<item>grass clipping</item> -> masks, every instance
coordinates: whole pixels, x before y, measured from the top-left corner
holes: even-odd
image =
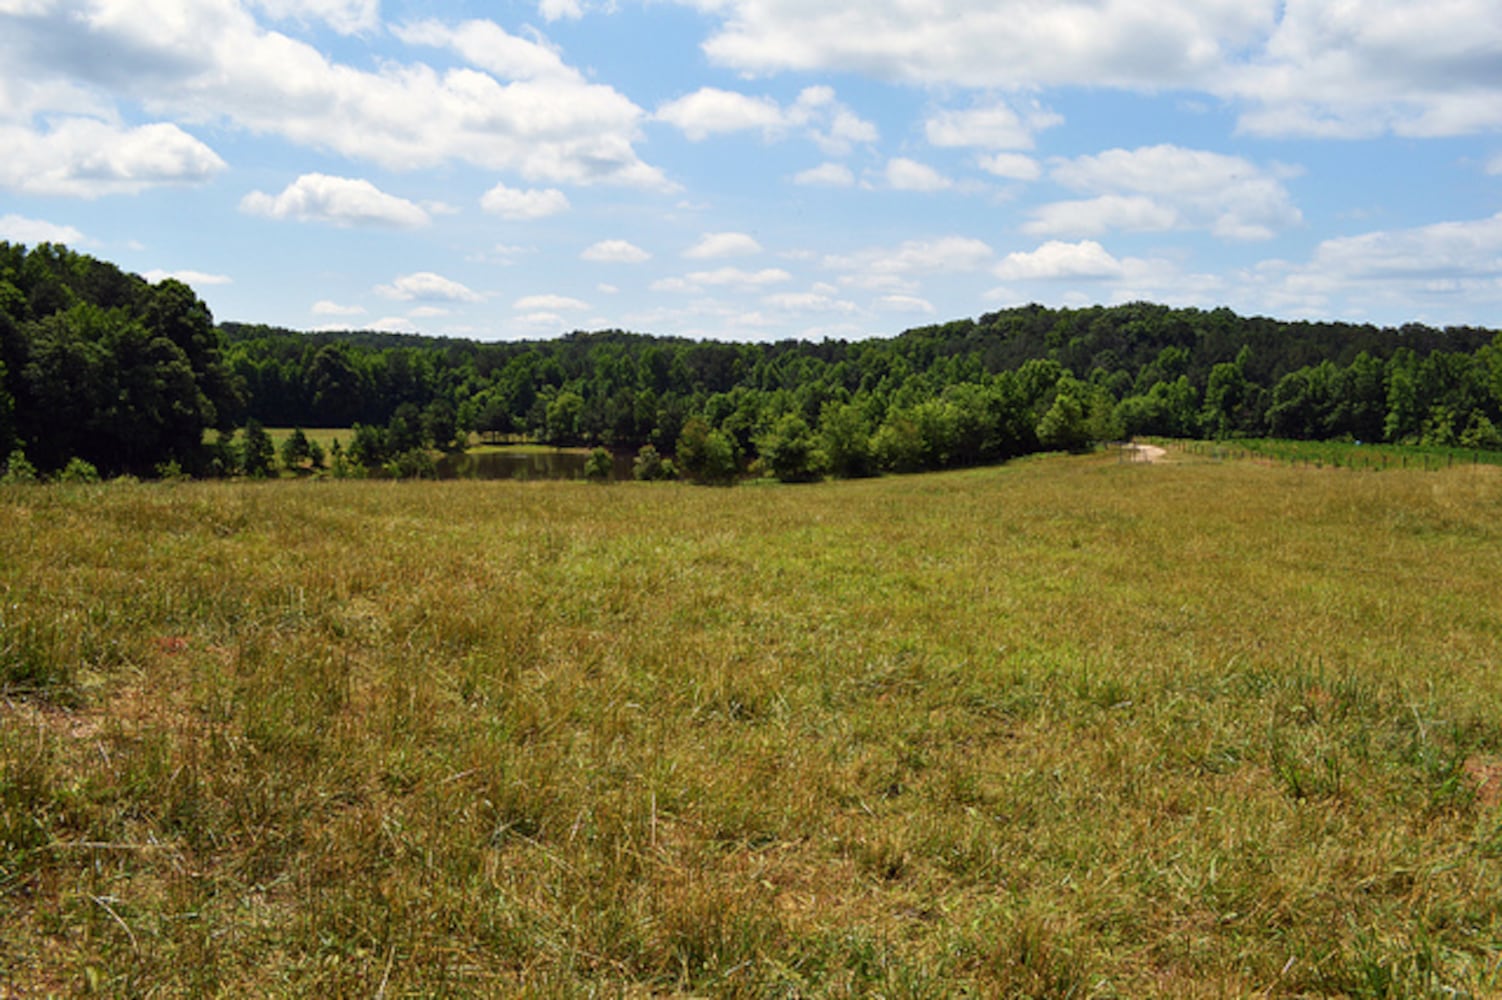
[[[1495,570],[1502,562],[1502,478],[1490,469],[1368,473],[1184,461],[1148,466],[1084,456],[953,474],[728,492],[658,484],[317,482],[16,487],[0,498],[0,995],[296,995],[1139,996],[1480,994],[1498,990],[1502,644]]]

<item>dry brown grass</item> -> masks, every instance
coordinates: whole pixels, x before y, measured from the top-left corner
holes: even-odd
[[[301,482],[19,488],[0,491],[0,843],[0,992],[182,995],[441,995],[1050,996],[1399,995],[1496,989],[1502,821],[1495,809],[1502,647],[1494,568],[1502,563],[1502,481],[1490,470],[1374,474],[1180,461],[1151,467],[1085,457],[954,474],[735,491],[630,484]]]

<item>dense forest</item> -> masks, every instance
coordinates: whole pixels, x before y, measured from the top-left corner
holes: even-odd
[[[213,321],[206,306],[180,282],[148,283],[109,264],[54,246],[0,245],[0,455],[17,448],[44,473],[79,457],[106,471],[151,475],[165,464],[203,475],[247,469],[228,437],[205,434],[238,426],[355,427],[347,458],[355,468],[381,465],[418,449],[456,447],[472,435],[674,455],[690,478],[729,481],[752,465],[788,480],[971,465],[1133,435],[1204,437],[1267,436],[1502,448],[1502,336],[1487,329],[1296,322],[1142,303],[1074,310],[1027,306],[870,340],[736,344],[619,332],[578,333],[555,340],[492,343],[367,332],[309,333]]]

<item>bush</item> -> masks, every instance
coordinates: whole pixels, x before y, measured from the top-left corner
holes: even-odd
[[[39,481],[37,470],[26,457],[24,451],[20,449],[14,449],[8,457],[3,472],[0,476],[0,483],[7,484],[33,484]]]
[[[100,481],[100,477],[96,467],[91,463],[76,456],[71,458],[57,477],[59,482],[68,483],[96,483]]]
[[[678,441],[678,465],[689,479],[695,482],[727,485],[733,483],[739,471],[739,454],[734,438],[720,430],[712,429],[704,418],[695,415],[685,422]]]
[[[602,447],[595,447],[589,454],[584,467],[585,478],[593,482],[608,482],[612,479],[614,470],[614,461],[610,452]]]
[[[633,475],[637,481],[656,481],[675,478],[675,471],[670,460],[664,460],[653,445],[647,443],[639,451],[633,463]]]
[[[384,467],[389,476],[399,479],[437,479],[436,464],[431,454],[426,449],[418,447],[409,449],[400,453],[386,463]]]
[[[183,470],[176,459],[157,464],[155,471],[158,478],[165,482],[182,482],[190,478]]]
[[[771,429],[758,440],[757,445],[762,459],[769,471],[780,481],[786,483],[812,482],[821,480],[828,463],[824,453],[818,446],[817,440],[805,420],[796,413],[788,413],[779,418]]]

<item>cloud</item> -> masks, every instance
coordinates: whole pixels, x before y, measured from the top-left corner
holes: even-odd
[[[342,305],[329,300],[320,300],[311,305],[310,312],[315,316],[355,316],[362,315],[367,311],[364,307],[357,305]]]
[[[854,313],[859,309],[854,303],[836,297],[827,287],[822,290],[818,289],[800,293],[781,293],[765,296],[761,301],[770,307],[791,312],[823,312]]]
[[[1047,280],[1081,278],[1097,279],[1119,277],[1124,273],[1123,265],[1097,242],[1088,240],[1072,243],[1050,240],[1031,252],[1014,252],[1007,255],[994,269],[995,275],[1003,280]]]
[[[371,70],[337,62],[310,44],[258,25],[249,9],[229,0],[170,5],[163,0],[127,0],[79,5],[73,0],[34,0],[7,18],[0,59],[12,76],[27,80],[27,115],[73,114],[80,89],[111,115],[134,102],[153,115],[281,137],[294,144],[404,171],[461,162],[491,170],[512,171],[527,179],[582,184],[606,182],[660,190],[672,188],[659,170],[642,161],[635,150],[645,112],[613,88],[588,81],[542,42],[515,37],[489,21],[468,21],[452,27],[428,20],[395,27],[392,34],[405,44],[444,47],[469,64],[440,71],[420,62],[378,61]],[[200,174],[217,163],[195,148]],[[179,159],[188,136],[178,137]]]
[[[785,269],[767,268],[753,271],[731,267],[726,267],[713,270],[693,272],[682,277],[661,279],[650,286],[651,291],[664,292],[692,292],[708,287],[727,287],[745,289],[754,289],[791,280],[792,276]]]
[[[712,63],[747,74],[839,72],[928,86],[1014,91],[1051,87],[1109,88],[1142,92],[1201,91],[1241,104],[1240,129],[1266,135],[1372,136],[1388,132],[1414,136],[1477,134],[1502,128],[1502,78],[1495,72],[1502,39],[1502,7],[1489,0],[1436,0],[1427,4],[1386,0],[1157,0],[1058,0],[1046,4],[1025,0],[869,0],[857,5],[831,0],[684,0],[719,22],[703,49]]]
[[[76,228],[28,218],[13,214],[0,216],[0,240],[24,244],[56,243],[76,246],[88,242],[83,234]]]
[[[523,190],[511,188],[502,183],[498,183],[483,195],[481,201],[482,209],[510,220],[534,220],[557,214],[569,209],[570,203],[564,193],[556,189],[535,189]]]
[[[899,294],[892,294],[881,297],[877,303],[878,307],[892,312],[926,314],[934,314],[936,310],[932,303],[925,299],[915,296]]]
[[[226,168],[226,164],[213,150],[174,124],[163,123],[126,127],[88,118],[59,119],[46,131],[34,131],[30,127],[0,124],[0,147],[7,151],[0,159],[0,185],[25,194],[58,195],[92,198],[108,195],[138,193],[150,187],[204,183]]]
[[[714,135],[750,130],[761,130],[765,133],[773,133],[784,125],[781,107],[771,98],[753,98],[739,93],[707,87],[661,106],[654,117],[680,129],[690,141],[700,142]]]
[[[482,297],[462,284],[432,272],[417,272],[396,278],[392,284],[376,286],[375,291],[384,297],[399,300],[467,302],[478,302]]]
[[[143,273],[142,277],[153,285],[169,279],[179,281],[192,287],[226,285],[234,282],[230,276],[183,269],[177,270],[152,269]]]
[[[920,5],[900,0],[870,0],[858,5],[826,0],[697,0],[696,5],[721,21],[719,29],[703,46],[711,62],[747,73],[839,71],[916,84],[1000,88],[1080,84],[1151,89],[1181,86],[1208,79],[1238,52],[1266,36],[1274,24],[1278,5],[1271,0],[1165,0],[1150,5],[1130,0],[1065,0],[1044,4],[1023,0],[934,0]]]
[[[552,294],[542,294],[522,297],[514,302],[512,308],[520,312],[578,310],[586,310],[590,308],[589,304],[575,298]]]
[[[695,245],[684,252],[685,257],[693,259],[708,259],[760,253],[763,248],[754,238],[744,233],[732,232],[706,233]]]
[[[431,220],[428,212],[412,202],[383,192],[369,181],[312,173],[302,175],[275,196],[258,191],[247,194],[240,202],[241,211],[270,218],[323,222],[342,227],[377,226],[392,226],[400,228],[415,228],[427,225]]]
[[[699,142],[715,135],[758,130],[766,141],[775,141],[799,131],[830,155],[842,155],[855,145],[875,142],[879,136],[875,125],[861,118],[837,99],[834,90],[826,86],[812,86],[804,89],[793,103],[785,107],[769,97],[756,97],[712,87],[706,87],[662,105],[654,116],[680,129],[690,141]]]
[[[852,187],[855,182],[854,174],[849,168],[841,164],[829,162],[803,171],[795,175],[793,179],[794,183],[807,186]]]
[[[583,260],[597,262],[622,263],[640,263],[650,259],[652,254],[624,240],[612,239],[598,242],[586,248],[580,255]]]
[[[953,182],[933,168],[908,158],[898,157],[890,160],[883,173],[884,184],[893,190],[919,192],[935,192],[953,188]]]
[[[978,270],[995,258],[994,250],[982,240],[960,236],[947,236],[936,239],[907,241],[894,249],[872,248],[849,255],[832,255],[825,258],[825,267],[857,275],[897,277],[922,274],[967,272]]]
[[[1132,150],[1112,149],[1095,155],[1055,161],[1050,174],[1060,185],[1098,197],[1053,203],[1036,208],[1022,230],[1033,235],[1070,236],[1098,235],[1111,230],[1150,231],[1173,229],[1204,229],[1219,237],[1234,240],[1261,240],[1303,223],[1302,216],[1281,179],[1291,171],[1265,169],[1240,157],[1164,144]]]
[[[1143,196],[1106,195],[1093,199],[1056,202],[1040,206],[1032,211],[1032,218],[1020,228],[1031,235],[1067,235],[1071,236],[1098,235],[1117,229],[1132,231],[1158,231],[1178,228],[1182,223],[1180,216],[1173,208]]]
[[[1014,153],[997,153],[978,157],[976,163],[982,169],[996,176],[1008,179],[1023,181],[1037,180],[1041,175],[1041,168],[1037,161],[1026,155]]]
[[[1483,219],[1466,221],[1448,221],[1419,227],[1374,232],[1325,240],[1317,248],[1304,273],[1318,275],[1330,283],[1369,283],[1386,287],[1398,282],[1416,290],[1461,290],[1465,287],[1489,286],[1493,299],[1502,294],[1502,212]]]
[[[1024,117],[1003,103],[994,103],[965,110],[947,110],[931,116],[925,123],[925,134],[931,145],[942,147],[976,147],[997,150],[1031,149],[1034,144],[1034,132],[1062,123],[1062,116],[1035,107]]]
[[[326,23],[338,33],[347,35],[372,31],[379,26],[379,0],[253,0],[254,6],[264,11],[274,19],[308,23],[314,21]]]
[[[414,333],[419,332],[419,328],[408,317],[400,316],[391,316],[378,319],[367,325],[365,329],[379,332],[398,333]]]
[[[579,20],[583,15],[583,9],[580,0],[540,0],[538,7],[539,13],[546,21],[551,22],[562,19]]]
[[[1495,70],[1502,47],[1502,8],[1488,0],[1439,0],[1426,4],[1354,0],[1338,4],[1299,0],[1284,5],[1284,13],[1256,57],[1222,75],[1217,91],[1254,105],[1239,120],[1242,130],[1256,134],[1352,137],[1392,133],[1411,136],[1442,136],[1492,131],[1502,126],[1502,82]]]

